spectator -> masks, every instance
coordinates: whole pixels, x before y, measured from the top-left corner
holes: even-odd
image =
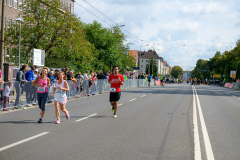
[[[69,73],[69,69],[70,68],[66,67],[64,72],[65,74],[66,77]]]
[[[102,92],[103,88],[103,83],[105,78],[105,74],[104,76],[103,71],[99,71],[98,75],[97,73],[98,84],[99,90],[99,94],[103,94],[103,90]]]
[[[4,98],[4,104],[3,111],[8,111],[8,108],[7,110],[6,105],[9,99],[10,92],[12,89],[13,88],[13,84],[11,83],[6,84],[5,82],[4,94],[3,92]]]
[[[20,93],[20,89],[22,89],[22,87],[23,83],[27,83],[28,82],[25,78],[25,72],[27,69],[27,65],[23,65],[21,69],[17,72],[16,80],[17,82],[15,84],[16,94],[15,107],[13,108],[18,109],[20,108],[16,107],[20,105],[20,95],[21,95],[23,91]]]
[[[31,70],[26,73],[25,76],[26,80],[31,83],[27,83],[25,86],[26,95],[27,105],[29,107],[33,105],[31,104],[33,93],[32,95],[33,91],[33,85],[32,83],[34,71],[35,71],[35,67],[33,66],[31,66]]]
[[[54,74],[53,76],[54,72],[52,71],[51,70],[49,75],[50,83],[51,87],[55,81]]]
[[[58,79],[58,75],[59,71],[57,68],[55,71],[54,78],[57,79]]]

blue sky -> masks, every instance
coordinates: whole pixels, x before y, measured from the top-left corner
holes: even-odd
[[[142,50],[154,49],[161,56],[172,66],[177,65],[181,66],[185,70],[193,69],[198,59],[208,59],[214,56],[217,50],[223,52],[235,47],[236,42],[240,37],[240,4],[239,0],[155,0],[117,0],[103,0],[99,1],[95,0],[76,0],[76,2],[83,6],[86,10],[75,3],[75,14],[80,17],[83,22],[90,23],[95,20],[101,23],[105,27],[111,28],[109,27],[116,25],[112,21],[120,25],[125,25],[122,31],[127,35],[127,43],[133,43],[130,48],[133,50],[140,50],[140,46],[148,44],[150,45],[142,48]],[[102,15],[88,4],[85,2],[89,3],[112,20],[111,21]],[[87,11],[88,9],[90,11],[106,22],[104,22]],[[135,38],[132,35],[145,42],[137,41],[139,40],[134,41]],[[126,31],[130,32],[131,34],[127,33]]]

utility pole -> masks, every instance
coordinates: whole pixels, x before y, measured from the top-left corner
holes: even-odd
[[[1,16],[2,14],[1,19],[1,36],[0,51],[0,70],[3,70],[3,60],[4,46],[4,16],[5,18],[4,14],[5,10],[4,12],[5,0],[2,0],[2,12]]]
[[[153,56],[152,68],[152,77],[153,75],[153,66],[154,62],[154,58]]]

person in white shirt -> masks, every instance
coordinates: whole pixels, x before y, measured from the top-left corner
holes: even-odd
[[[3,92],[4,100],[4,104],[3,111],[8,111],[7,107],[6,109],[6,104],[7,104],[9,97],[11,89],[12,91],[13,85],[12,83],[5,83],[4,94]]]

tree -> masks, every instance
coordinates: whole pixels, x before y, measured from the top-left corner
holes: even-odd
[[[156,62],[156,60],[155,62],[153,57],[151,60],[150,58],[150,74],[149,71],[149,64],[146,65],[146,68],[145,73],[148,74],[153,75],[153,77],[157,77],[158,75],[158,68]],[[152,66],[153,68],[153,73],[152,70]],[[154,60],[154,64],[153,62]]]
[[[57,67],[64,67],[70,64],[74,64],[82,66],[86,60],[91,60],[94,54],[93,47],[87,40],[85,34],[83,25],[79,18],[78,18],[66,11],[61,10],[60,8],[63,8],[59,0],[44,0],[40,1],[30,0],[25,0],[21,14],[24,20],[21,26],[21,63],[33,64],[29,61],[32,56],[33,49],[35,48],[45,50],[46,62],[46,66]],[[18,36],[19,34],[18,25],[13,25],[9,30],[9,31],[6,35],[6,44],[7,48],[10,52],[10,58],[14,59],[14,57],[17,58],[18,54]]]
[[[184,73],[182,68],[179,66],[174,66],[171,71],[171,75],[175,78],[180,78],[181,74],[182,76],[183,74]]]
[[[209,79],[211,77],[211,73],[208,68],[208,63],[209,61],[201,59],[199,59],[196,64],[196,66],[192,72],[191,71],[192,78],[200,78],[201,80],[205,80],[207,78]]]
[[[124,44],[125,40],[125,36],[124,35],[118,27],[113,27],[113,29],[109,29],[105,28],[99,23],[95,21],[91,24],[86,24],[85,26],[87,38],[90,43],[93,44],[98,54],[96,57],[95,68],[103,70],[111,70],[113,66],[117,65],[120,69],[134,66],[135,60],[134,62],[133,57],[128,54],[129,45],[128,44]]]

